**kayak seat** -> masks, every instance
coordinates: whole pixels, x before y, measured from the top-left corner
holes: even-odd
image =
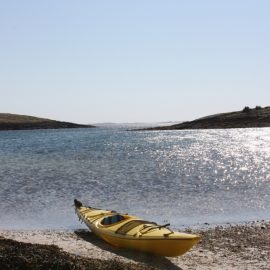
[[[102,226],[103,225],[109,225],[114,224],[121,221],[125,219],[122,215],[118,214],[115,215],[106,217],[101,221]]]
[[[124,235],[128,232],[136,227],[137,227],[143,224],[147,224],[158,225],[154,222],[152,222],[144,220],[133,220],[131,221],[126,223],[116,230],[115,233],[118,234]]]

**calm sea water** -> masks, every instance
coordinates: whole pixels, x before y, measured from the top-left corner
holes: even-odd
[[[80,227],[72,207],[73,199],[77,198],[90,205],[97,207],[117,210],[123,212],[138,215],[144,218],[162,223],[170,221],[173,227],[192,226],[206,222],[213,224],[245,221],[270,218],[270,129],[195,130],[175,131],[129,132],[122,128],[99,128],[89,129],[14,131],[0,131],[0,228],[29,229],[60,228],[71,229]]]

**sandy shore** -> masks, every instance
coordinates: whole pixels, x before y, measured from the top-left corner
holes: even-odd
[[[42,231],[18,231],[4,230],[0,231],[0,236],[22,242],[27,243],[51,245],[55,245],[59,247],[63,250],[74,255],[100,260],[123,262],[124,268],[117,269],[215,269],[270,269],[270,221],[258,221],[240,225],[229,225],[201,230],[193,231],[202,235],[202,241],[194,248],[189,252],[182,256],[174,258],[161,258],[149,255],[115,248],[105,243],[90,232],[86,230],[80,230],[72,232],[48,230]],[[0,246],[0,256],[1,254],[1,244]]]

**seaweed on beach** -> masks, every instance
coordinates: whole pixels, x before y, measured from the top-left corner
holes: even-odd
[[[24,243],[0,237],[0,269],[7,270],[79,270],[102,269],[114,270],[127,269],[134,270],[155,269],[147,267],[143,264],[125,263],[118,260],[107,260],[93,259],[76,256],[63,251],[58,247],[54,245],[47,245]]]

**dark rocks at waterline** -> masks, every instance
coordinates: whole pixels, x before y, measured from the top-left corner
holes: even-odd
[[[113,270],[128,269],[132,270],[139,269],[137,270],[156,269],[147,267],[141,264],[135,264],[122,262],[116,259],[114,260],[104,260],[80,257],[68,253],[63,251],[58,247],[53,245],[47,245],[24,243],[0,237],[0,269],[7,270],[45,270],[49,269],[54,270],[72,270],[101,269]]]
[[[42,121],[44,122],[34,123],[24,123],[8,124],[4,124],[0,123],[0,130],[23,130],[42,129],[52,129],[71,128],[91,128],[94,126],[87,125],[83,125],[66,122],[52,121],[54,122],[46,121]]]

